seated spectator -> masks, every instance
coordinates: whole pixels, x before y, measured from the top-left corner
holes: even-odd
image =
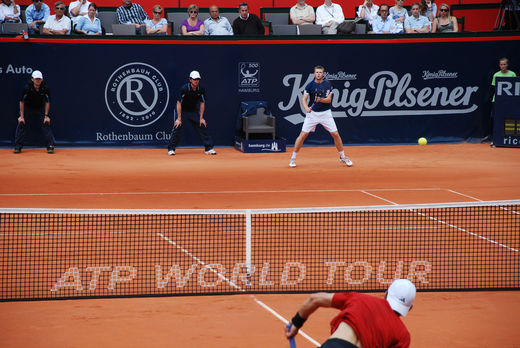
[[[75,26],[77,25],[80,18],[87,15],[90,3],[88,0],[76,0],[78,1],[74,1],[69,4],[69,16],[72,22],[72,25]]]
[[[239,17],[234,20],[232,27],[235,35],[265,35],[265,30],[261,20],[257,15],[249,13],[249,5],[244,2],[239,5]]]
[[[444,3],[439,6],[439,16],[433,20],[432,33],[439,32],[458,32],[458,23],[456,17],[450,15],[450,7]]]
[[[15,4],[15,2],[11,0],[2,0],[2,4],[0,4],[0,23],[21,23],[20,16],[21,13],[19,5]]]
[[[197,36],[204,35],[204,29],[205,31],[204,22],[198,18],[199,8],[194,3],[188,7],[188,11],[189,17],[181,23],[181,29],[182,35],[195,35]]]
[[[332,0],[325,0],[323,5],[319,6],[316,10],[316,24],[321,25],[323,34],[337,34],[337,26],[344,21],[344,17],[342,9],[340,5],[332,3]]]
[[[404,21],[404,26],[406,33],[428,33],[430,30],[430,23],[428,19],[424,16],[420,16],[420,7],[418,3],[413,3],[411,8],[412,16],[410,16]]]
[[[433,22],[436,16],[437,10],[437,5],[431,0],[421,0],[420,3],[420,14],[423,16],[427,17],[430,22]]]
[[[218,35],[233,35],[233,30],[230,23],[226,17],[221,17],[219,14],[219,9],[216,5],[212,5],[209,9],[210,14],[210,18],[206,19],[204,22],[205,32],[204,30],[204,35],[211,35],[209,36]]]
[[[55,10],[56,14],[49,16],[43,28],[43,34],[52,35],[69,35],[71,31],[71,22],[70,18],[64,15],[66,10],[65,4],[61,1],[57,1],[54,6],[55,6]]]
[[[408,11],[403,7],[404,1],[405,0],[396,0],[396,5],[390,8],[389,12],[389,16],[395,21],[396,26],[396,30],[399,29],[398,33],[403,33],[404,31],[404,22],[408,16]]]
[[[377,18],[378,14],[379,6],[373,3],[373,0],[365,0],[363,4],[358,7],[357,16],[358,17],[366,21],[372,26],[373,21]]]
[[[305,3],[305,0],[298,0],[296,4],[290,10],[290,18],[292,23],[296,25],[313,24],[315,21],[315,15],[313,7]]]
[[[167,35],[168,29],[168,24],[166,19],[162,17],[163,8],[159,5],[155,5],[152,10],[153,12],[153,19],[145,21],[146,27],[146,35]]]
[[[101,24],[100,19],[96,17],[97,13],[97,7],[95,3],[90,3],[88,8],[88,12],[86,16],[80,16],[80,17],[76,26],[76,32],[81,34],[90,35],[101,35],[102,33]]]
[[[28,25],[29,33],[32,34],[41,33],[43,26],[47,20],[50,15],[50,9],[48,5],[44,4],[42,0],[33,0],[33,4],[29,5],[26,9],[25,13],[26,19]]]
[[[139,33],[141,32],[141,27],[144,27],[145,22],[148,18],[143,8],[138,4],[133,4],[131,0],[123,0],[123,5],[117,8],[116,12],[118,23],[123,24],[134,25],[136,28],[136,32]]]
[[[396,28],[396,24],[394,20],[389,16],[389,6],[386,4],[381,4],[379,11],[379,15],[373,22],[373,32],[377,34],[393,34],[399,32],[399,28]]]

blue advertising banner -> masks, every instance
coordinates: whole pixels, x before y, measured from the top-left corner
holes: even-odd
[[[501,77],[496,79],[496,87],[494,109],[494,113],[493,142],[495,146],[520,147],[520,77]]]
[[[207,93],[206,118],[210,132],[217,146],[233,146],[236,134],[236,118],[242,101],[267,100],[271,113],[276,117],[277,136],[292,144],[301,130],[305,114],[300,102],[305,85],[312,80],[314,65],[323,65],[333,86],[332,111],[344,144],[380,144],[415,143],[421,135],[431,142],[456,142],[482,138],[487,134],[483,123],[490,113],[484,106],[490,81],[488,72],[496,70],[499,57],[508,56],[512,62],[520,60],[519,39],[459,38],[455,40],[408,38],[391,40],[349,40],[253,41],[134,40],[32,39],[28,41],[0,38],[0,90],[3,108],[0,124],[0,145],[9,146],[13,144],[20,94],[32,71],[40,69],[51,92],[51,112],[52,126],[58,146],[143,146],[166,147],[173,124],[175,106],[180,87],[187,82],[190,71],[198,70]],[[320,127],[308,137],[306,144],[332,144],[332,138]],[[181,146],[201,146],[198,134],[188,126],[184,130]]]

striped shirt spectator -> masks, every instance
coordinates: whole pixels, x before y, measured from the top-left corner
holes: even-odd
[[[119,23],[124,24],[145,24],[145,20],[148,20],[148,16],[142,7],[138,4],[134,4],[129,0],[124,0],[123,5],[117,8],[116,12]]]

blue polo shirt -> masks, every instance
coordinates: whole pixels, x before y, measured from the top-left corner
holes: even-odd
[[[30,27],[30,25],[33,21],[43,20],[45,23],[50,15],[50,10],[49,6],[42,2],[40,11],[37,11],[35,6],[32,4],[27,7],[25,13],[27,23]],[[30,32],[34,34],[34,30],[30,28]],[[41,26],[43,27],[43,23]]]
[[[331,93],[332,89],[331,83],[326,79],[324,77],[321,83],[316,83],[315,80],[311,81],[305,88],[305,92],[309,95],[308,103],[312,110],[318,112],[325,111],[330,109],[330,103],[315,102],[316,97],[325,98]]]
[[[410,16],[406,18],[404,24],[404,28],[411,28],[412,30],[421,29],[425,27],[426,26],[431,27],[431,23],[429,21],[427,17],[421,15],[417,18],[413,17],[415,16]]]

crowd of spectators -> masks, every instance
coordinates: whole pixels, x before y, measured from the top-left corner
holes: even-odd
[[[369,33],[382,34],[444,32],[458,32],[457,19],[450,15],[450,7],[444,3],[439,6],[439,12],[434,0],[421,0],[412,4],[409,11],[404,6],[404,0],[395,0],[395,6],[391,7],[385,3],[378,5],[372,0],[364,0],[363,4],[359,5],[356,12],[356,22],[366,23]],[[29,34],[67,35],[72,33],[86,35],[101,35],[103,29],[98,14],[96,5],[88,0],[75,0],[70,3],[68,9],[62,1],[57,1],[54,5],[55,14],[50,16],[50,8],[41,0],[35,0],[26,8],[25,15]],[[249,12],[249,5],[245,2],[238,5],[238,17],[231,23],[226,17],[220,16],[219,9],[215,4],[209,8],[210,17],[204,20],[198,18],[200,8],[194,4],[188,7],[187,15],[180,25],[181,35],[197,36],[208,35],[264,35],[265,31],[264,23],[257,15]],[[340,5],[327,0],[315,10],[303,0],[296,0],[297,2],[289,11],[290,24],[297,25],[314,24],[320,26],[323,34],[332,35],[338,33],[338,28],[345,20],[343,10]],[[167,35],[169,31],[168,21],[164,17],[161,5],[155,5],[152,10],[153,14],[151,20],[141,5],[128,0],[122,0],[123,4],[116,9],[117,23],[135,26],[136,34],[157,35]],[[20,6],[13,0],[1,0],[0,9],[0,23],[9,22],[21,23]]]

